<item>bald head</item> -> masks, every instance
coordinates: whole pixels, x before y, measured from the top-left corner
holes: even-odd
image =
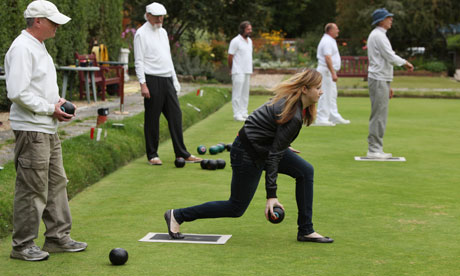
[[[327,24],[326,24],[324,29],[325,33],[329,35],[334,38],[338,37],[339,33],[339,30],[336,24],[334,23],[329,23]]]

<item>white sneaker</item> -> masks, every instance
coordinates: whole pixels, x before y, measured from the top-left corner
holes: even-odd
[[[246,120],[247,119],[249,115],[245,114],[246,115],[242,115],[242,118]]]
[[[245,121],[245,119],[241,116],[234,116],[234,120],[237,121]]]
[[[342,118],[337,120],[336,120],[332,123],[339,124],[350,124],[350,120],[347,120]]]
[[[333,123],[329,121],[317,121],[310,126],[335,126],[335,123]]]
[[[368,158],[383,159],[387,159],[392,157],[392,155],[391,153],[377,152],[369,152],[368,150],[367,155]]]

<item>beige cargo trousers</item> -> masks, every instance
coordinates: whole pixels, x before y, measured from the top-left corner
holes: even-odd
[[[13,212],[13,226],[12,245],[14,249],[21,250],[34,245],[34,241],[38,236],[40,222],[42,218],[46,228],[45,236],[47,240],[59,242],[63,242],[70,238],[71,218],[66,189],[67,185],[67,179],[63,165],[61,143],[58,134],[48,134],[39,132],[14,130],[14,134],[16,139],[15,152],[16,181]]]

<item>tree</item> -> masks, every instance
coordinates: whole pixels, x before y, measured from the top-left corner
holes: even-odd
[[[371,24],[372,20],[371,15],[374,9],[385,7],[391,12],[395,14],[393,26],[388,35],[394,48],[399,51],[404,51],[410,47],[425,47],[427,52],[432,55],[439,57],[445,57],[446,53],[446,43],[445,38],[440,31],[442,27],[452,23],[457,23],[460,19],[460,2],[457,0],[404,0],[400,1],[390,0],[337,0],[337,21],[342,30],[341,37],[349,39],[349,45],[355,49],[359,49],[373,27]]]
[[[245,20],[250,20],[255,27],[259,25],[265,26],[265,22],[269,17],[268,9],[262,5],[263,0],[244,1],[240,0],[215,0],[213,1],[199,0],[177,1],[173,0],[165,0],[161,2],[165,7],[168,13],[164,23],[164,27],[171,38],[171,44],[177,42],[185,32],[193,33],[197,31],[208,31],[212,33],[222,32],[227,35],[236,35],[239,23]],[[130,10],[132,20],[141,24],[145,21],[144,17],[146,5],[150,4],[151,0],[133,0],[125,4],[125,9]]]

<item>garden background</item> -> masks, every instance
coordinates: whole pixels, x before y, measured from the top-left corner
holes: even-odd
[[[336,21],[341,31],[338,41],[341,55],[366,55],[366,39],[372,27],[370,15],[375,8],[385,7],[395,14],[395,21],[388,35],[396,52],[403,57],[409,59],[415,66],[416,70],[427,70],[431,72],[453,75],[456,68],[460,68],[460,2],[455,0],[403,1],[385,0],[325,0],[321,1],[305,0],[299,1],[255,0],[251,1],[233,0],[195,0],[185,1],[163,0],[168,12],[164,25],[169,35],[177,73],[184,76],[183,81],[230,82],[226,61],[229,41],[237,34],[238,24],[244,20],[251,20],[253,27],[254,53],[254,66],[262,68],[284,68],[313,67],[316,63],[316,47],[322,35],[324,24]],[[72,20],[58,31],[55,38],[46,41],[47,48],[57,65],[74,64],[74,52],[89,53],[95,41],[107,46],[110,59],[117,60],[121,47],[130,49],[130,74],[134,73],[132,41],[136,29],[144,22],[143,15],[150,0],[54,0],[61,12],[70,16]],[[2,61],[11,43],[25,26],[22,14],[30,0],[5,0],[0,2],[0,57]],[[8,110],[10,103],[7,98],[3,84],[0,88],[0,110]]]

